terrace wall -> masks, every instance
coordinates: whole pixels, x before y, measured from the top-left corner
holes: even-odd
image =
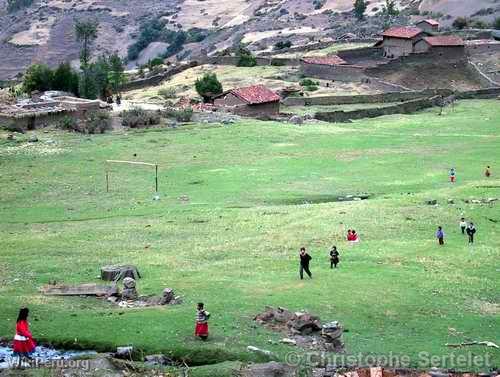
[[[302,72],[305,76],[327,80],[344,81],[348,82],[359,81],[366,77],[365,73],[365,68],[360,66],[350,65],[333,65],[311,64],[302,62],[301,67]]]

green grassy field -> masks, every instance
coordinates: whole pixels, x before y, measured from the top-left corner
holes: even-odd
[[[500,366],[500,351],[483,346],[451,349],[444,345],[470,339],[500,342],[499,298],[500,222],[499,202],[489,205],[463,203],[464,199],[500,198],[500,108],[498,100],[460,102],[453,112],[439,117],[436,110],[339,124],[312,124],[299,127],[280,123],[247,121],[232,125],[192,125],[175,129],[158,129],[91,136],[51,131],[39,134],[40,143],[11,142],[0,134],[0,235],[2,242],[0,257],[0,335],[12,337],[18,307],[28,305],[32,312],[31,325],[36,338],[71,347],[109,349],[130,343],[148,353],[163,352],[186,358],[193,364],[255,359],[245,349],[249,344],[270,350],[282,358],[295,347],[268,343],[283,336],[254,325],[252,318],[267,305],[309,310],[325,321],[340,320],[348,330],[344,337],[348,354],[381,355],[410,355],[414,367],[422,350],[433,355],[467,354],[490,355],[491,366]],[[168,286],[184,297],[183,305],[146,309],[122,309],[95,298],[58,298],[42,296],[37,289],[52,280],[68,283],[97,282],[100,265],[135,263],[143,275],[138,287],[142,294],[158,294]],[[153,173],[143,168],[115,168],[111,176],[111,193],[105,193],[104,161],[108,159],[148,161],[160,163],[160,201],[153,201]],[[196,304],[203,300],[211,314],[211,340],[205,344],[192,338]],[[297,251],[302,244],[311,251],[314,280],[298,280]],[[458,221],[462,214],[478,226],[477,243],[471,248],[458,230]],[[341,252],[340,269],[331,272],[326,252],[335,243]],[[351,248],[343,239],[347,228],[357,229],[362,242]],[[334,202],[339,195],[371,193],[369,201]],[[442,224],[447,235],[446,246],[439,248],[433,236],[437,226]],[[458,181],[452,186],[446,175],[451,166],[457,167]],[[493,178],[484,179],[484,166],[493,165]],[[424,205],[426,199],[438,199],[439,206]],[[457,369],[489,369],[481,365]]]

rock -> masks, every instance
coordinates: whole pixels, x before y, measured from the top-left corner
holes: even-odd
[[[247,350],[250,352],[256,353],[261,355],[268,356],[268,357],[273,355],[271,351],[267,350],[264,350],[254,346],[247,346]]]
[[[481,204],[481,201],[476,199],[472,199],[470,202],[473,204]]]
[[[318,317],[312,315],[308,313],[297,312],[292,320],[288,321],[287,325],[292,332],[293,333],[304,335],[308,335],[321,329],[321,324]]]
[[[293,366],[284,363],[272,362],[266,363],[252,364],[247,367],[241,371],[239,371],[237,375],[243,377],[292,377],[297,376],[297,368]]]
[[[16,139],[15,135],[14,134],[10,134],[7,136],[7,140],[12,141]]]
[[[159,303],[160,305],[164,305],[169,304],[174,300],[175,300],[175,295],[173,289],[169,288],[165,288],[163,291],[162,296]]]
[[[122,292],[122,300],[135,300],[138,298],[138,294],[136,288],[136,282],[133,278],[127,277],[123,280],[124,288]]]
[[[33,143],[38,142],[39,140],[37,136],[35,135],[31,136],[28,140],[28,142]]]
[[[159,354],[155,355],[148,355],[144,357],[144,361],[146,365],[151,366],[166,366],[171,365],[173,364],[173,360],[169,358],[162,354]]]
[[[296,340],[288,338],[283,338],[281,341],[281,343],[291,345],[297,345],[297,344]]]
[[[101,279],[107,281],[118,281],[127,277],[132,278],[136,280],[142,277],[141,276],[136,266],[130,265],[122,265],[120,266],[103,266],[101,269]]]
[[[107,298],[108,301],[112,303],[116,303],[118,299],[116,296],[111,296]]]
[[[454,200],[452,199],[448,199],[448,204],[454,204]]]
[[[435,368],[431,368],[428,373],[431,377],[448,377],[449,375],[449,374],[439,369]]]
[[[123,346],[121,347],[117,347],[117,349],[114,355],[114,357],[124,359],[131,359],[133,352],[133,346]]]
[[[433,200],[435,199],[431,200],[427,200],[426,203],[428,205],[437,205],[437,200]]]
[[[297,125],[302,125],[303,123],[303,119],[302,117],[298,115],[293,115],[289,120],[290,123]]]

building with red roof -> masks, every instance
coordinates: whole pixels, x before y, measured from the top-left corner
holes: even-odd
[[[440,25],[438,21],[431,19],[425,19],[416,23],[416,26],[425,32],[430,34],[435,33],[439,31],[439,25]]]
[[[365,77],[362,67],[350,64],[346,61],[337,55],[328,55],[330,56],[318,57],[305,57],[300,60],[301,71],[304,76],[314,78],[326,80],[341,81],[357,81]]]
[[[460,59],[464,57],[465,53],[465,42],[460,37],[449,35],[443,35],[441,36],[435,36],[425,37],[420,41],[415,44],[414,49],[415,53],[427,53],[435,55],[437,57],[447,59]]]
[[[401,56],[406,56],[413,52],[414,52],[414,44],[421,40],[421,39],[427,35],[422,29],[416,27],[396,26],[397,27],[392,27],[386,30],[382,33],[383,40],[381,44],[383,50],[383,54],[385,57],[394,58]]]
[[[254,85],[252,86],[244,87],[232,89],[221,94],[214,98],[214,103],[216,106],[225,108],[240,115],[264,118],[278,114],[280,106],[280,96],[273,91],[263,85]]]

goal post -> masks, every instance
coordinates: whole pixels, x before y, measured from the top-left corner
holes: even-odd
[[[136,161],[114,160],[106,160],[106,166],[105,170],[106,180],[106,192],[109,192],[110,180],[110,166],[113,164],[117,164],[134,165],[154,167],[155,173],[155,192],[158,193],[159,182],[158,177],[158,164],[156,163],[151,163]]]

